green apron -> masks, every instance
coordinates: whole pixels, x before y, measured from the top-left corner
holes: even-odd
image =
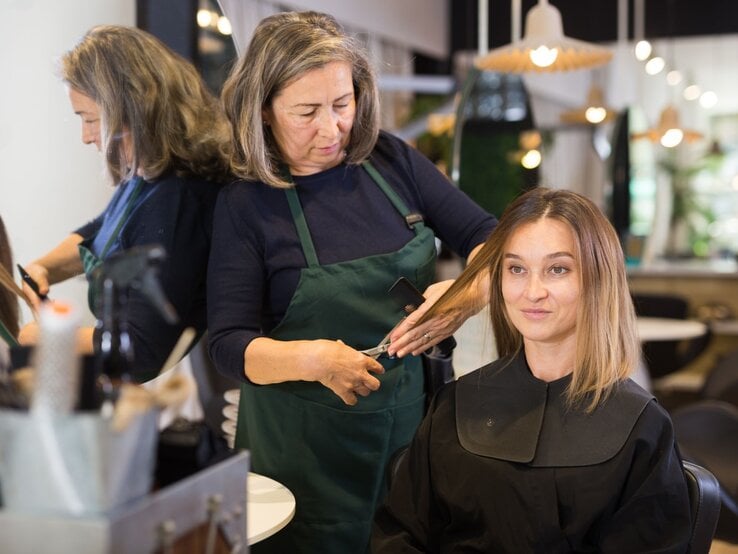
[[[10,347],[15,347],[19,345],[16,339],[4,324],[0,320],[0,338]]]
[[[384,471],[389,457],[400,447],[409,443],[422,418],[424,409],[423,374],[420,358],[409,356],[403,359],[379,359],[385,369],[379,390],[359,399],[356,406],[348,406],[328,388],[316,382],[294,381],[262,386],[244,384],[241,389],[236,446],[250,449],[252,471],[275,478],[289,488],[296,498],[296,516],[287,527],[269,539],[252,547],[252,552],[344,554],[362,553],[367,549],[375,507],[385,494]],[[302,269],[296,291],[282,320],[268,336],[278,340],[338,339],[359,350],[375,346],[405,314],[387,292],[397,278],[404,275],[422,290],[433,282],[435,270],[435,245],[433,232],[411,214],[399,197],[368,162],[363,166],[414,231],[415,237],[397,252],[320,266],[295,188],[286,192],[308,267]]]
[[[133,208],[135,201],[142,189],[143,179],[140,177],[136,177],[137,180],[133,190],[127,201],[123,212],[119,218],[114,229],[99,256],[95,255],[94,252],[86,245],[92,243],[93,238],[89,239],[78,245],[78,252],[83,265],[83,269],[88,281],[88,293],[87,297],[89,309],[93,314],[96,313],[96,303],[99,290],[99,283],[96,283],[93,274],[94,270],[98,268],[104,261],[108,252],[115,240],[118,236],[122,227],[128,218]]]

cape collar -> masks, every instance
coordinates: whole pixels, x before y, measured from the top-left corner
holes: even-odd
[[[629,379],[621,383],[604,402],[591,413],[567,406],[565,392],[571,380],[570,375],[549,383],[539,380],[532,375],[522,353],[513,358],[500,359],[460,378],[456,384],[456,425],[458,437],[462,447],[473,454],[541,467],[584,466],[600,463],[610,459],[620,451],[645,407],[654,397]]]

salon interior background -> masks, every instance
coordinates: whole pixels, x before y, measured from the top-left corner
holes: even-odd
[[[65,93],[55,73],[55,62],[89,27],[103,22],[145,27],[198,64],[201,60],[195,14],[207,0],[64,0],[3,0],[0,69],[4,77],[0,112],[0,212],[9,230],[16,259],[22,263],[49,249],[80,223],[99,213],[112,192],[105,183],[101,158],[94,148],[81,145],[78,118],[71,113]],[[385,81],[385,118],[402,121],[404,99],[412,98],[418,74],[453,77],[455,53],[477,50],[477,0],[373,0],[324,0],[281,2],[262,0],[233,1],[253,22],[279,9],[315,9],[335,14],[348,27],[365,37],[385,76],[396,76]],[[711,112],[738,113],[738,3],[715,0],[644,0],[644,34],[663,52],[669,51],[694,76],[718,91],[719,103]],[[656,87],[640,72],[632,55],[634,0],[626,1],[630,17],[625,44],[618,45],[618,0],[551,0],[561,12],[566,35],[584,40],[609,43],[617,53],[603,74],[596,74],[606,85],[607,100],[617,109],[637,100],[647,112],[657,112],[671,93],[666,87]],[[552,155],[541,176],[550,184],[578,189],[601,201],[605,176],[602,160],[598,158],[586,133],[562,137],[557,146],[568,155]],[[535,111],[543,125],[554,121],[557,111],[583,103],[594,72],[578,71],[564,74],[525,77],[532,97],[545,90]],[[489,12],[489,48],[510,42],[511,1],[491,0]],[[84,305],[84,283],[75,281],[57,287],[56,293]],[[697,125],[706,115],[695,109],[682,113],[685,123]],[[526,14],[535,1],[522,0],[522,13]]]

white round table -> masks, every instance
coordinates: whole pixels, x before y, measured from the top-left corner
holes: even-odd
[[[707,332],[707,325],[699,321],[691,320],[668,318],[642,317],[637,317],[637,324],[639,336],[642,342],[653,341],[667,341],[680,340],[698,337]]]
[[[707,325],[699,321],[670,318],[639,317],[637,319],[637,329],[641,342],[656,341],[666,341],[683,340],[697,337],[707,333]],[[652,390],[651,380],[645,360],[641,359],[637,367],[631,376],[633,380],[647,390]]]
[[[263,475],[249,472],[247,482],[247,537],[249,545],[256,543],[276,533],[287,525],[293,517],[295,512],[295,499],[290,490],[280,483]]]

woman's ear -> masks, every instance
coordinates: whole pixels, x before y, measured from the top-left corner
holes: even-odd
[[[269,109],[269,108],[264,107],[266,108],[262,108],[262,122],[264,126],[269,126],[271,123],[271,113]]]

